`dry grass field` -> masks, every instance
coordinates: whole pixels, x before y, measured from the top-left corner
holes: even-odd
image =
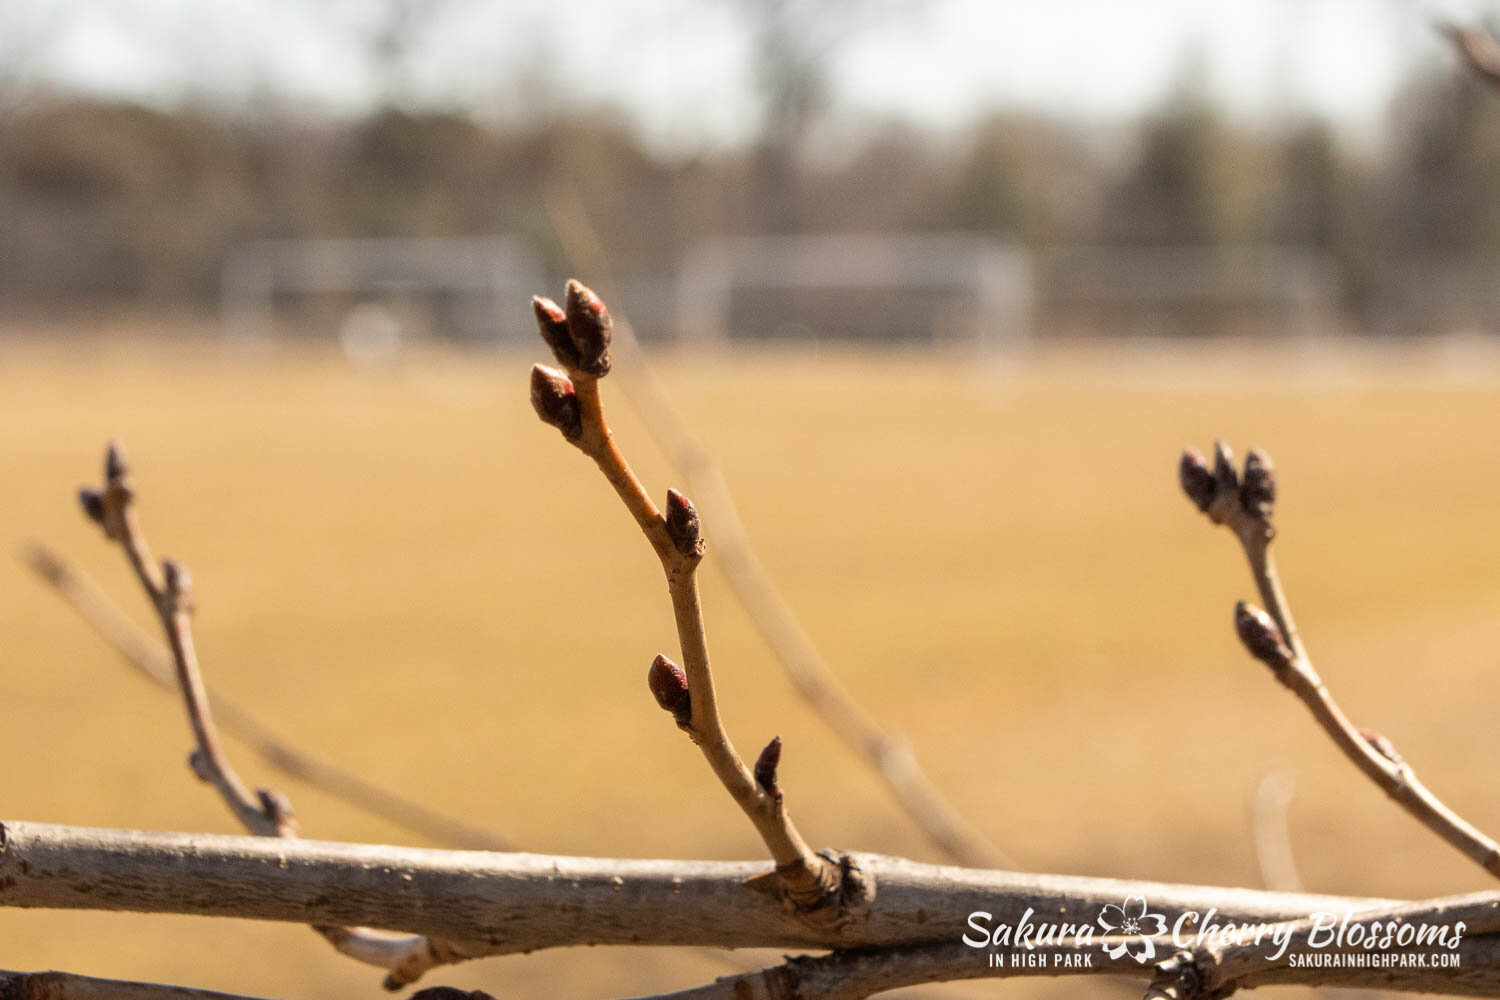
[[[661,362],[660,376],[722,464],[764,558],[832,664],[875,715],[908,734],[938,785],[1029,870],[1258,885],[1245,800],[1267,770],[1295,773],[1291,831],[1309,889],[1423,896],[1485,887],[1487,878],[1361,781],[1292,698],[1237,647],[1230,609],[1253,589],[1229,535],[1208,525],[1177,492],[1174,463],[1184,442],[1264,446],[1279,464],[1282,573],[1314,659],[1357,722],[1385,731],[1440,795],[1483,828],[1500,831],[1500,783],[1489,767],[1500,704],[1500,364],[1482,350],[1102,346],[1056,349],[1009,362],[831,351]],[[119,556],[75,510],[74,487],[94,480],[107,437],[127,442],[152,543],[195,571],[200,648],[209,685],[274,721],[285,736],[544,853],[759,857],[752,831],[645,689],[651,655],[675,650],[669,608],[650,552],[595,470],[529,412],[525,376],[537,350],[498,357],[432,353],[380,372],[354,372],[332,354],[293,353],[237,364],[208,349],[129,341],[78,348],[30,342],[0,346],[1,543],[44,539],[91,572],[143,623],[147,612]],[[232,818],[185,767],[189,740],[179,704],[137,678],[15,559],[0,559],[0,815],[41,821],[230,833]],[[172,981],[289,998],[379,996],[377,973],[336,956],[302,927],[163,917],[0,911],[3,965]],[[711,564],[704,594],[727,724],[743,751],[784,736],[783,786],[812,841],[932,858],[873,778],[800,703]],[[700,956],[600,949],[478,961],[433,979],[509,997],[616,997],[702,981],[727,970]],[[409,835],[275,776],[233,744],[247,779],[282,785],[312,838],[412,842]],[[617,391],[611,398],[618,437],[657,496],[675,481]],[[1095,995],[1098,984],[1039,982],[964,986],[955,996]]]

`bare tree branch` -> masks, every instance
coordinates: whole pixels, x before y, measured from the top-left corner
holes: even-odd
[[[229,760],[217,730],[196,653],[191,626],[193,603],[190,576],[186,568],[169,559],[156,564],[135,511],[135,487],[120,446],[112,442],[106,452],[103,489],[83,488],[78,495],[85,514],[102,527],[107,538],[120,544],[153,606],[167,636],[179,687],[197,743],[189,759],[196,776],[213,786],[240,824],[250,833],[264,837],[291,839],[299,834],[290,801],[276,792],[263,788],[252,794]],[[471,953],[460,942],[418,935],[394,935],[366,928],[313,924],[314,929],[338,951],[354,959],[386,970],[385,987],[393,991],[411,983],[431,968],[469,958]]]
[[[1456,814],[1419,781],[1415,773],[1385,737],[1372,731],[1357,729],[1343,713],[1314,668],[1293,622],[1269,547],[1276,534],[1272,519],[1276,497],[1276,475],[1269,457],[1253,448],[1247,455],[1242,475],[1235,470],[1232,452],[1223,441],[1217,442],[1213,467],[1191,446],[1183,452],[1178,471],[1185,494],[1215,523],[1227,526],[1241,543],[1266,612],[1240,601],[1235,610],[1235,628],[1251,655],[1270,667],[1277,680],[1289,688],[1307,707],[1326,734],[1363,773],[1411,815],[1493,875],[1500,877],[1500,845]]]
[[[672,604],[684,668],[658,655],[648,676],[652,690],[697,745],[717,777],[754,826],[776,863],[775,880],[756,884],[780,893],[795,911],[810,920],[842,921],[859,901],[859,878],[809,847],[794,824],[774,783],[775,760],[758,780],[737,753],[720,719],[695,573],[706,549],[698,515],[690,500],[675,491],[668,491],[666,514],[657,509],[616,444],[603,412],[598,382],[611,368],[612,319],[602,300],[580,282],[568,282],[565,309],[544,297],[533,300],[540,332],[565,372],[538,365],[532,371],[531,398],[538,415],[594,461],[641,529],[661,563]],[[678,701],[663,701],[663,684],[675,689],[666,693]]]
[[[373,783],[352,772],[287,743],[249,711],[215,693],[208,692],[209,707],[221,730],[242,740],[271,767],[370,814],[400,826],[440,845],[475,850],[507,851],[516,849],[511,841],[484,828],[438,813],[420,802]],[[176,691],[175,666],[169,651],[135,624],[84,572],[47,547],[33,541],[21,553],[22,560],[74,611],[121,654],[137,673],[169,691]]]
[[[744,881],[763,867],[755,862],[708,862],[511,855],[246,837],[102,830],[8,821],[0,825],[0,905],[168,913],[385,926],[417,933],[483,938],[490,955],[583,944],[682,945],[843,949],[821,959],[798,959],[791,964],[804,978],[801,993],[764,993],[776,979],[762,972],[739,978],[743,992],[689,992],[681,996],[788,999],[865,996],[852,986],[887,989],[919,983],[1013,975],[1112,973],[1148,978],[1158,971],[1148,964],[1113,965],[1099,949],[1089,968],[991,969],[984,951],[961,943],[970,910],[982,909],[1012,924],[1028,912],[1087,915],[1128,895],[1144,895],[1170,925],[1189,911],[1224,922],[1297,925],[1305,935],[1307,914],[1353,912],[1357,921],[1467,921],[1454,968],[1387,966],[1372,968],[1298,967],[1227,949],[1214,958],[1221,975],[1248,986],[1293,982],[1390,988],[1475,996],[1500,996],[1500,890],[1416,903],[1078,877],[1026,875],[935,866],[870,854],[853,858],[879,889],[863,919],[836,929],[807,923],[762,894],[745,890]]]
[[[717,564],[746,613],[785,670],[795,689],[840,740],[872,768],[910,819],[945,855],[964,866],[1018,868],[1016,861],[972,826],[929,780],[907,740],[876,722],[843,686],[773,582],[755,550],[729,488],[710,452],[698,441],[654,373],[626,316],[614,311],[614,348],[626,363],[617,374],[631,404],[662,451],[686,482],[688,491],[713,522]],[[575,190],[556,182],[545,191],[548,212],[574,272],[599,275],[606,290],[613,286],[608,258]]]

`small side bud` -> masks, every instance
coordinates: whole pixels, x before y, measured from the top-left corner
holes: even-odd
[[[98,490],[86,487],[78,489],[78,498],[80,506],[87,517],[96,524],[103,526],[105,518],[105,506],[103,494]]]
[[[1221,438],[1215,442],[1213,471],[1216,483],[1216,489],[1219,495],[1228,496],[1235,494],[1239,488],[1239,478],[1235,468],[1233,451]]]
[[[104,477],[106,485],[111,485],[129,475],[129,469],[124,456],[123,448],[119,442],[112,440],[107,447],[104,468]]]
[[[701,534],[701,522],[695,507],[689,499],[674,489],[668,489],[665,516],[666,530],[676,549],[683,555],[693,557],[702,555],[706,545]]]
[[[1270,667],[1279,674],[1292,666],[1293,654],[1287,646],[1281,630],[1267,612],[1244,601],[1236,603],[1234,618],[1236,631],[1243,645],[1254,658]]]
[[[562,308],[549,298],[535,295],[532,300],[534,312],[541,336],[559,363],[568,368],[577,368],[579,364],[579,356],[570,336],[566,316]]]
[[[1251,449],[1247,454],[1244,464],[1240,496],[1242,506],[1252,515],[1263,520],[1269,520],[1273,514],[1277,487],[1274,465],[1268,455],[1257,449]]]
[[[689,728],[691,723],[691,701],[687,677],[682,668],[664,655],[656,655],[648,672],[648,685],[659,706],[672,714],[677,725],[681,728]]]
[[[299,824],[289,798],[272,789],[261,788],[256,791],[262,813],[277,832],[279,836],[291,838],[296,837],[299,831]]]
[[[607,375],[611,367],[610,350],[612,335],[612,317],[602,300],[590,289],[575,279],[568,281],[565,308],[567,329],[578,358],[577,369],[597,377]]]
[[[1216,479],[1203,455],[1194,447],[1186,446],[1179,461],[1179,478],[1182,490],[1200,511],[1206,513],[1212,504],[1217,494]]]
[[[1388,738],[1377,731],[1369,729],[1359,729],[1360,736],[1379,754],[1394,765],[1400,766],[1405,763],[1402,757]]]
[[[174,612],[184,612],[191,613],[194,609],[192,594],[192,576],[186,567],[172,559],[164,559],[162,565],[165,587],[165,598]]]
[[[576,440],[582,433],[581,411],[571,380],[561,371],[538,364],[533,367],[531,375],[530,396],[533,408],[542,421],[556,428],[569,440]]]
[[[757,783],[766,793],[779,800],[781,796],[777,774],[782,752],[782,739],[777,735],[767,744],[758,757],[752,772]]]

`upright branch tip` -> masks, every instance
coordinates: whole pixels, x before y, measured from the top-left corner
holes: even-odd
[[[1234,623],[1239,639],[1253,657],[1273,669],[1279,676],[1292,667],[1294,658],[1278,625],[1266,611],[1240,600],[1235,606]]]
[[[705,542],[701,533],[701,521],[694,505],[686,496],[674,489],[668,489],[665,513],[665,528],[674,546],[682,555],[690,557],[701,557],[705,549]]]
[[[613,321],[608,309],[596,293],[575,279],[570,279],[566,286],[565,313],[568,333],[578,358],[577,370],[596,377],[607,375],[611,367],[610,349],[612,337]]]
[[[683,669],[665,655],[658,654],[654,659],[648,672],[648,685],[659,706],[672,714],[676,723],[680,728],[689,729],[691,724],[691,700],[687,678]]]
[[[106,485],[111,485],[129,475],[129,469],[125,459],[122,445],[116,440],[111,440],[107,447],[104,468],[104,476]]]
[[[582,420],[580,406],[571,379],[561,371],[537,363],[532,369],[530,384],[530,399],[535,411],[542,421],[556,428],[569,440],[577,440],[582,433]]]
[[[771,740],[760,753],[754,766],[753,773],[756,783],[769,795],[779,801],[782,795],[778,782],[778,771],[782,750],[782,738],[778,735]]]

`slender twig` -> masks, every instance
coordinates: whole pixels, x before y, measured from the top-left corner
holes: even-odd
[[[7,1000],[256,1000],[244,995],[162,984],[98,978],[57,971],[30,972],[0,971],[0,998]]]
[[[506,851],[516,849],[513,843],[496,833],[435,811],[422,804],[288,743],[248,710],[210,691],[208,704],[220,730],[242,740],[270,766],[333,797],[439,844],[463,849]],[[174,662],[168,649],[134,623],[84,571],[44,545],[32,541],[23,548],[20,558],[78,615],[119,652],[136,673],[169,691],[177,691]]]
[[[614,347],[624,363],[619,372],[622,389],[651,436],[683,478],[697,505],[713,520],[715,561],[739,602],[803,699],[832,732],[879,776],[908,817],[939,850],[958,863],[977,867],[1018,868],[1016,861],[972,826],[927,777],[907,739],[877,722],[845,688],[781,594],[758,555],[728,485],[711,453],[699,442],[652,369],[627,318],[614,309]],[[546,189],[546,203],[552,223],[574,272],[598,276],[597,285],[614,299],[608,259],[575,189],[555,183]]]
[[[1276,476],[1270,458],[1255,449],[1247,454],[1243,475],[1236,471],[1229,447],[1219,441],[1213,467],[1192,447],[1184,451],[1179,468],[1181,483],[1189,498],[1215,523],[1228,527],[1240,541],[1266,611],[1240,601],[1235,610],[1236,631],[1252,655],[1271,668],[1277,680],[1289,688],[1307,707],[1326,734],[1360,770],[1398,804],[1439,837],[1500,878],[1500,845],[1456,814],[1419,781],[1415,773],[1386,738],[1372,731],[1357,729],[1345,715],[1314,668],[1292,618],[1269,546],[1276,535],[1272,519],[1276,495]]]
[[[759,888],[777,888],[796,911],[810,919],[840,921],[847,915],[848,890],[859,881],[846,878],[835,863],[811,850],[794,824],[774,783],[774,762],[770,781],[757,779],[736,751],[720,719],[696,577],[705,547],[697,512],[685,496],[669,490],[666,515],[655,506],[614,440],[603,411],[598,381],[609,372],[612,319],[603,302],[580,282],[569,281],[565,309],[542,297],[534,300],[539,330],[565,372],[537,365],[532,372],[531,397],[539,416],[595,462],[647,539],[662,565],[672,605],[684,669],[659,656],[651,669],[651,686],[661,699],[660,678],[675,678],[683,702],[671,707],[679,725],[689,733],[722,784],[759,833],[777,866],[774,883],[756,883]]]
[[[1289,771],[1271,771],[1261,777],[1250,798],[1249,809],[1256,856],[1265,887],[1277,891],[1301,891],[1303,886],[1297,867],[1289,829],[1288,811],[1294,789],[1294,777]]]
[[[1481,28],[1448,23],[1438,23],[1435,28],[1450,41],[1464,65],[1481,80],[1493,87],[1500,87],[1500,46],[1488,31]]]
[[[290,802],[281,794],[264,788],[252,793],[232,765],[220,739],[198,661],[190,623],[194,607],[189,572],[173,560],[154,561],[135,509],[135,487],[121,447],[112,441],[106,452],[103,489],[83,488],[78,495],[85,514],[103,528],[106,537],[120,545],[159,618],[171,652],[178,687],[186,708],[196,744],[189,761],[197,777],[213,786],[240,824],[250,833],[263,837],[294,839],[299,833]],[[397,935],[367,928],[314,924],[314,929],[342,954],[386,970],[385,988],[395,990],[409,984],[433,967],[463,960],[471,955],[460,943],[421,935]]]

